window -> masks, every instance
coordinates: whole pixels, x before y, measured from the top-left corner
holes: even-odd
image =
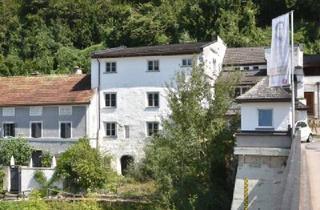
[[[71,138],[71,122],[60,122],[60,138]]]
[[[6,107],[8,108],[3,108],[2,111],[2,115],[5,116],[15,116],[15,108],[11,107]]]
[[[247,92],[251,87],[249,86],[239,86],[235,88],[235,97],[239,96]]]
[[[259,70],[259,66],[254,66],[253,69],[255,70]]]
[[[107,107],[111,107],[109,108],[113,107],[116,107],[116,93],[106,93],[105,96],[105,106]]]
[[[42,123],[40,122],[31,122],[31,137],[34,138],[38,138],[42,137]]]
[[[72,115],[72,106],[59,106],[59,115]]]
[[[240,67],[234,67],[234,70],[239,71],[240,69]]]
[[[129,125],[126,125],[124,126],[125,130],[125,137],[127,140],[130,136],[130,132]]]
[[[192,66],[192,59],[182,59],[182,66],[184,67],[188,67]]]
[[[6,137],[15,137],[15,124],[13,123],[4,123],[3,126],[3,136]]]
[[[107,123],[106,124],[106,136],[109,137],[116,137],[116,123],[114,122],[109,122]]]
[[[240,87],[236,87],[235,90],[235,97],[237,97],[241,95],[241,88]]]
[[[271,109],[258,109],[258,126],[265,127],[272,127],[273,115],[272,117],[273,113],[273,110]]]
[[[29,114],[31,116],[41,116],[42,114],[42,107],[30,107]]]
[[[116,73],[117,72],[117,68],[115,67],[117,67],[116,62],[106,62],[106,73]]]
[[[304,122],[298,122],[296,126],[296,127],[300,128],[298,127],[302,128],[307,127],[307,124]]]
[[[157,60],[152,60],[148,61],[148,71],[159,71],[159,61]]]
[[[242,68],[245,70],[249,70],[250,69],[249,66],[246,66]]]
[[[157,122],[147,122],[147,136],[151,136],[158,133],[159,129],[159,123]]]
[[[149,93],[147,94],[148,102],[148,107],[159,107],[159,93],[155,92],[157,93]]]

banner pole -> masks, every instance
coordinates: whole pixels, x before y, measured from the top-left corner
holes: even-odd
[[[292,103],[292,134],[291,132],[292,140],[293,140],[295,132],[295,92],[294,75],[294,55],[294,42],[293,37],[294,39],[294,32],[293,23],[294,25],[293,16],[293,11],[291,11],[291,79]]]

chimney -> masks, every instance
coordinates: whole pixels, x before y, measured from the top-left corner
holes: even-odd
[[[75,66],[74,70],[74,74],[79,75],[83,74],[82,70],[79,66]]]

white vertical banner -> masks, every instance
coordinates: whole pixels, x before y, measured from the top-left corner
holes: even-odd
[[[267,64],[267,70],[269,78],[269,86],[272,87],[281,86],[285,86],[291,84],[290,74],[291,72],[291,50],[290,40],[289,17],[289,13],[288,13],[275,18],[272,21],[272,34],[271,53],[269,62]]]

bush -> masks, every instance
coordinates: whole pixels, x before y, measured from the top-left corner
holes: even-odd
[[[12,155],[15,159],[15,164],[18,165],[27,165],[32,153],[32,148],[25,139],[19,138],[11,138],[9,139],[1,139],[0,142],[0,165],[9,165],[11,157]]]
[[[51,167],[52,160],[53,156],[48,152],[44,152],[41,157],[41,166],[44,167]]]
[[[5,174],[1,166],[0,168],[0,193],[4,192],[3,191],[3,189],[4,179],[3,181]]]
[[[106,181],[107,174],[111,169],[105,165],[105,161],[102,155],[95,149],[90,147],[88,139],[82,138],[77,143],[72,146],[59,158],[56,170],[55,176],[60,177],[64,179],[65,183],[66,190],[73,192],[86,192],[98,189],[103,187]]]

